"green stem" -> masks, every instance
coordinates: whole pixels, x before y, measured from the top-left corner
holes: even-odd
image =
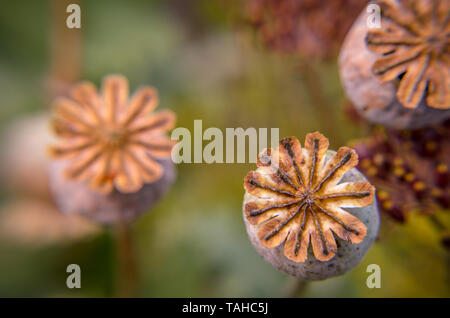
[[[429,214],[429,219],[431,222],[439,232],[442,232],[446,230],[446,226],[433,214],[431,214],[430,216]]]
[[[436,215],[432,214],[428,216],[428,218],[434,226],[439,232],[440,234],[442,239],[444,239],[444,236],[448,234],[448,230],[446,226]],[[450,249],[449,249],[445,246],[443,240],[442,242],[443,246],[446,251],[445,257],[445,261],[447,264],[446,269],[447,267],[447,274],[446,279],[449,286],[450,286]]]

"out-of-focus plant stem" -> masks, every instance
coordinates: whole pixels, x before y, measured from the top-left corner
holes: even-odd
[[[303,294],[307,288],[308,282],[296,279],[297,278],[291,278],[287,282],[283,292],[284,292],[283,297],[289,298],[293,298],[302,297]]]
[[[447,253],[446,254],[445,261],[447,264],[446,269],[447,267],[447,275],[446,279],[450,287],[450,249],[444,244],[444,240],[446,234],[447,236],[449,231],[446,226],[436,215],[432,214],[430,214],[428,219],[430,220],[433,225],[437,230],[441,236],[442,237],[442,241],[441,242],[443,246]]]
[[[429,214],[429,219],[434,226],[435,226],[438,231],[443,231],[447,228],[445,226],[435,215],[431,214],[430,216]]]
[[[116,292],[116,297],[136,297],[138,285],[137,276],[137,265],[134,248],[132,230],[130,225],[124,222],[120,222],[116,227],[117,257],[117,268],[118,266],[116,281],[117,281]]]
[[[68,4],[76,4],[80,5],[81,0],[52,0],[50,4],[51,12],[51,53],[49,82],[47,82],[50,99],[65,93],[72,84],[80,79],[81,67],[81,29],[74,28],[69,30],[66,23],[67,17],[71,14],[66,12]],[[83,19],[83,11],[81,11],[81,19]]]
[[[303,77],[303,82],[309,96],[314,111],[317,115],[319,121],[325,129],[327,134],[334,137],[332,138],[340,143],[344,142],[341,137],[341,131],[336,125],[337,121],[334,115],[335,112],[324,93],[323,84],[320,78],[320,74],[317,70],[317,65],[313,62],[306,60],[301,60],[299,66],[300,71]]]
[[[448,236],[449,230],[448,228],[436,215],[432,214],[428,216],[428,218],[439,233],[442,237],[443,239],[447,234]],[[444,246],[449,253],[450,253],[450,249]]]

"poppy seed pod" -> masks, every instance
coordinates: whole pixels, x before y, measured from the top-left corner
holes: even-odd
[[[409,130],[401,131],[379,127],[373,131],[370,137],[350,142],[352,146],[359,155],[360,163],[358,167],[377,188],[377,198],[380,212],[385,213],[398,222],[406,222],[412,212],[419,212],[429,216],[450,208],[450,119],[441,124],[416,130]]]
[[[148,209],[165,193],[175,177],[174,165],[171,160],[171,151],[174,143],[166,136],[166,132],[174,127],[175,115],[169,111],[152,112],[157,105],[156,91],[151,87],[141,87],[129,100],[128,95],[128,81],[123,76],[111,75],[103,80],[101,95],[91,83],[84,82],[74,86],[67,96],[56,99],[53,111],[52,126],[60,142],[50,148],[50,154],[55,159],[49,164],[50,186],[53,197],[61,211],[68,213],[80,213],[103,223],[113,223],[132,220]]]
[[[48,113],[44,112],[25,116],[15,120],[2,132],[0,156],[0,175],[2,180],[9,190],[32,197],[47,200],[50,198],[48,182],[48,177],[45,169],[48,161],[45,151],[45,145],[52,141],[52,137],[48,128]]]
[[[121,222],[129,222],[133,221],[140,215],[150,210],[155,203],[166,193],[175,179],[175,171],[173,162],[170,159],[159,162],[165,173],[155,182],[143,185],[141,189],[133,193],[122,193],[116,190],[107,194],[103,194],[93,190],[86,186],[85,182],[78,182],[69,180],[63,176],[68,163],[63,161],[52,161],[49,165],[49,169],[50,189],[53,199],[61,212],[69,214],[80,214],[96,221],[102,224],[115,224]]]
[[[27,197],[21,197],[7,203],[0,208],[0,238],[33,247],[43,247],[49,245],[75,241],[90,238],[96,235],[100,232],[100,227],[79,215],[73,215],[67,216],[62,214],[51,202]]]
[[[333,58],[346,33],[350,27],[354,19],[369,0],[332,0],[322,1],[300,0],[295,1],[289,0],[250,0],[245,2],[244,19],[252,25],[268,48],[283,53],[288,53],[309,58]]]
[[[441,122],[450,117],[450,54],[448,40],[450,33],[446,17],[450,8],[450,0],[425,0],[409,1],[382,0],[377,2],[381,10],[380,28],[369,27],[368,23],[371,19],[370,13],[364,10],[347,35],[341,50],[339,61],[341,79],[347,94],[361,115],[372,122],[399,129],[414,129]]]
[[[286,138],[281,141],[278,150],[265,150],[258,157],[257,170],[249,172],[244,181],[245,192],[243,209],[244,219],[250,240],[260,255],[276,268],[301,280],[320,280],[339,275],[355,267],[361,260],[376,238],[379,226],[379,216],[374,196],[375,190],[361,173],[354,168],[358,161],[356,153],[348,147],[342,147],[336,152],[328,150],[328,140],[318,132],[307,134],[304,149],[295,137]]]

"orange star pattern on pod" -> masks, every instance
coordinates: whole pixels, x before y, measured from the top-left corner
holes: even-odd
[[[308,134],[305,141],[305,149],[302,148],[297,138],[293,137],[282,139],[278,151],[267,150],[260,154],[257,164],[258,170],[249,172],[244,181],[244,186],[247,192],[257,199],[246,204],[244,209],[247,220],[254,225],[259,225],[258,238],[265,247],[274,248],[284,243],[284,255],[289,259],[296,262],[304,262],[307,258],[309,242],[311,243],[314,256],[321,261],[328,261],[336,254],[337,248],[334,234],[343,240],[355,243],[361,243],[366,235],[366,226],[356,217],[341,207],[363,207],[372,204],[374,197],[374,187],[367,182],[340,182],[345,173],[357,165],[358,159],[356,152],[349,147],[342,147],[335,153],[327,153],[332,156],[325,161],[329,144],[328,138],[317,132]]]
[[[60,140],[59,144],[49,147],[52,157],[69,159],[70,163],[65,172],[65,177],[72,180],[87,182],[91,189],[104,194],[112,192],[114,188],[123,193],[132,193],[138,191],[146,183],[151,183],[159,179],[163,173],[163,169],[158,160],[170,157],[174,142],[170,140],[166,134],[175,124],[175,114],[167,110],[153,112],[158,104],[158,97],[155,89],[148,86],[140,87],[130,98],[128,80],[120,75],[109,75],[103,81],[100,93],[91,82],[82,82],[76,85],[69,91],[68,96],[59,98],[55,101],[53,109],[52,127]]]
[[[406,107],[416,109],[424,96],[430,107],[441,109],[450,109],[450,0],[404,0],[400,1],[388,0],[383,0],[379,2],[381,9],[381,28],[369,30],[366,40],[369,49],[380,55],[372,69],[377,78],[384,82],[398,80],[397,99]]]

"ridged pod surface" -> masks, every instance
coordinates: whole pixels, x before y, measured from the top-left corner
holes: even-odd
[[[243,209],[244,219],[250,240],[258,252],[268,262],[281,271],[303,280],[320,280],[342,274],[358,264],[374,241],[377,235],[379,224],[379,216],[374,197],[375,190],[355,167],[358,161],[356,153],[348,147],[342,147],[336,152],[328,151],[328,139],[318,133],[307,134],[304,149],[295,137],[286,138],[281,141],[278,150],[265,150],[259,156],[256,170],[249,172],[244,181],[245,192]]]

